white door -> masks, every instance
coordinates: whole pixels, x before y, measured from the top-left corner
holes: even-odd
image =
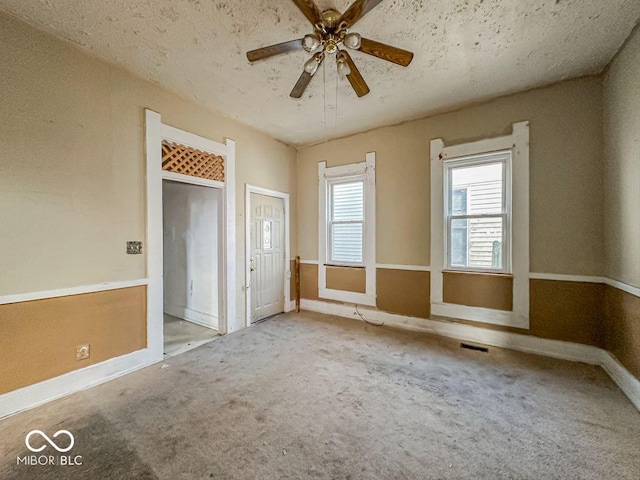
[[[251,256],[250,260],[251,270],[251,305],[252,311],[251,318],[252,322],[280,313],[284,312],[285,246],[284,199],[272,197],[252,193],[250,197],[251,207],[251,219],[250,246]]]

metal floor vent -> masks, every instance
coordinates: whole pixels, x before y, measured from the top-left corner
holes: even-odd
[[[462,343],[459,345],[463,348],[467,349],[481,352],[486,353],[489,351],[487,347],[480,346],[468,344],[466,343]]]

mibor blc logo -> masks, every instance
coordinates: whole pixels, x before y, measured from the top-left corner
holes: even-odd
[[[25,445],[32,453],[40,453],[45,451],[45,449],[51,448],[59,453],[58,455],[26,455],[22,457],[17,456],[17,464],[33,466],[37,465],[68,466],[77,466],[82,465],[82,456],[78,455],[60,455],[71,451],[74,446],[75,440],[73,434],[67,430],[60,430],[54,433],[51,438],[41,430],[32,430],[25,436]]]

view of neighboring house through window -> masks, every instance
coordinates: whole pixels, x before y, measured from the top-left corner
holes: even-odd
[[[364,249],[363,241],[364,237],[364,176],[348,177],[333,180],[329,182],[328,195],[328,264],[362,266]]]
[[[509,152],[448,161],[445,164],[445,173],[446,197],[445,201],[446,223],[446,246],[447,268],[455,270],[490,271],[508,272],[510,267],[509,257],[510,221],[509,215],[510,195],[510,168],[511,154]]]

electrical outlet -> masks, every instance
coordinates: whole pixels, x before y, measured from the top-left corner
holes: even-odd
[[[90,346],[89,344],[85,344],[77,347],[76,357],[78,361],[83,360],[89,358],[90,354]]]

